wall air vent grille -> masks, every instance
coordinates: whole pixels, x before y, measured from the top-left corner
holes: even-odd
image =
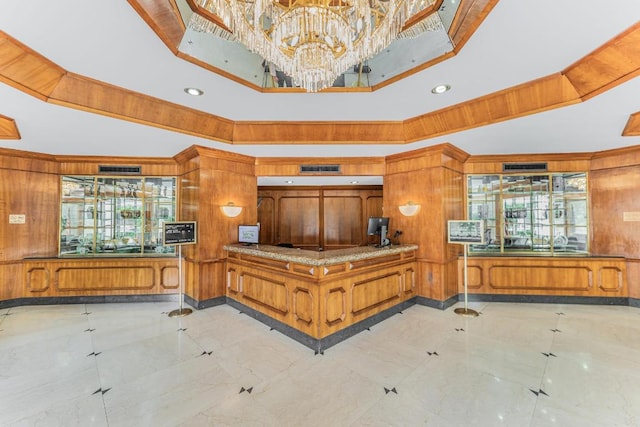
[[[503,172],[547,172],[547,163],[504,163],[502,168]]]
[[[121,166],[103,165],[99,165],[99,174],[126,175],[137,175],[141,174],[141,166]]]
[[[341,170],[340,165],[300,165],[300,173],[329,173],[331,174],[340,173]]]

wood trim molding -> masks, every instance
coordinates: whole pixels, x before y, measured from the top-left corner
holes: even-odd
[[[500,91],[459,104],[419,116],[405,121],[405,133],[407,143],[435,137],[503,121],[573,104],[580,102],[579,96],[566,77],[558,73]]]
[[[366,144],[370,143],[401,144],[405,143],[403,124],[401,121],[341,122],[287,122],[283,123],[243,121],[236,121],[234,128],[233,144],[268,144],[299,143],[312,144],[316,143],[329,144],[341,144],[347,142],[351,144]]]
[[[600,94],[614,87],[640,75],[640,21],[567,68],[562,72],[568,79],[579,94],[583,101]]]
[[[7,140],[17,140],[21,139],[21,137],[14,119],[6,116],[0,115],[0,139]]]
[[[49,96],[67,72],[65,70],[4,32],[0,30],[0,80],[8,85],[44,101],[47,101]]]
[[[630,115],[629,119],[622,133],[622,136],[640,136],[640,111]]]
[[[184,24],[175,7],[175,1],[137,0],[127,0],[128,2],[167,47],[172,52],[177,55],[179,46],[186,30]]]
[[[232,142],[233,134],[233,122],[227,119],[118,87],[68,72],[60,81],[51,95],[49,102],[74,108],[134,122],[228,143]]]
[[[344,122],[280,122],[234,121],[94,80],[66,71],[0,30],[0,81],[47,102],[230,144],[404,144],[436,137],[582,102],[640,74],[640,22],[563,71],[436,111],[400,121]],[[632,116],[624,135],[635,135],[639,126],[637,114]],[[151,4],[151,0],[128,0],[140,4]],[[176,13],[168,5],[161,14]],[[487,0],[483,13],[494,4]]]

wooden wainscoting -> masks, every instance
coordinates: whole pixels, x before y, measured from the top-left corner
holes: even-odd
[[[92,296],[99,295],[129,295],[152,294],[170,294],[179,292],[178,258],[139,258],[113,259],[61,259],[29,260],[23,261],[24,297]]]
[[[626,263],[623,258],[593,258],[509,257],[469,257],[467,264],[467,285],[469,294],[541,295],[581,296],[600,297],[628,297]],[[462,259],[458,262],[459,270],[459,293],[464,292],[464,264]]]

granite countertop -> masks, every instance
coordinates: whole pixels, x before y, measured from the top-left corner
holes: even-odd
[[[322,251],[314,251],[268,245],[255,245],[247,246],[238,244],[224,246],[224,249],[231,252],[273,259],[283,261],[294,262],[306,265],[321,266],[337,264],[344,262],[354,261],[384,256],[417,250],[419,246],[410,244],[400,245],[394,245],[381,248],[377,248],[372,246],[363,246],[351,248]]]

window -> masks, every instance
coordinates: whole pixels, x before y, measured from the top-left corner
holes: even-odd
[[[588,214],[587,177],[586,173],[553,173],[555,174],[517,175],[477,175],[467,176],[467,218],[475,220],[483,220],[485,227],[485,245],[471,245],[469,249],[470,253],[538,253],[547,255],[588,254]]]
[[[162,229],[164,221],[174,221],[176,209],[176,177],[121,177],[63,176],[61,179],[62,193],[59,255],[63,256],[70,255],[139,255],[176,253],[172,246],[162,247]]]

